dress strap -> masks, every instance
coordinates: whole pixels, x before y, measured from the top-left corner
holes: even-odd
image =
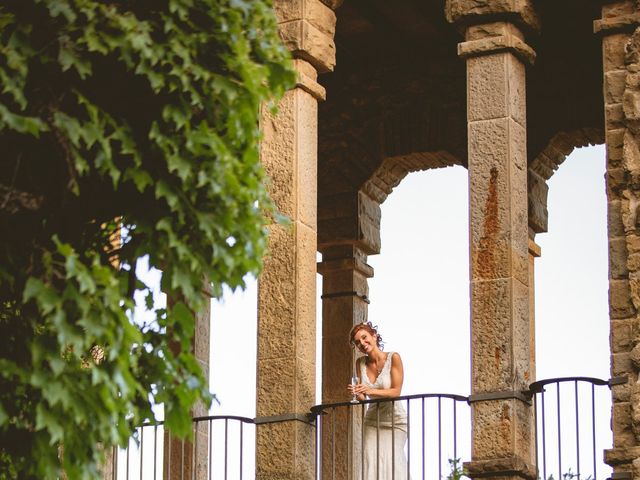
[[[387,357],[385,361],[385,363],[383,367],[383,370],[389,369],[392,363],[392,359],[394,352],[388,352]]]

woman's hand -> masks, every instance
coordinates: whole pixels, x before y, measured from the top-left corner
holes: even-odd
[[[365,400],[367,396],[369,396],[374,389],[366,385],[360,383],[356,385],[351,384],[347,385],[347,389],[350,395],[356,395],[359,401]]]

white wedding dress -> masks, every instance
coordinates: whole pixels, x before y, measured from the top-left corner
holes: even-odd
[[[389,402],[369,404],[364,419],[364,480],[405,480],[409,478],[407,474],[407,462],[404,448],[407,438],[407,415],[400,401]],[[394,353],[389,352],[382,370],[373,383],[369,379],[364,361],[360,361],[360,376],[362,383],[370,387],[387,389],[391,387],[391,366]]]

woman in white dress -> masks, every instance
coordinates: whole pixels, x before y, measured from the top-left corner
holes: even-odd
[[[364,453],[363,476],[364,480],[404,480],[409,478],[407,474],[407,464],[404,448],[407,438],[407,420],[406,413],[400,400],[368,404],[364,419]],[[349,385],[348,390],[352,395],[356,395],[358,400],[394,398],[400,396],[403,382],[403,366],[400,354],[393,352],[384,353],[381,337],[374,326],[369,322],[364,322],[354,326],[350,334],[350,343],[365,355],[356,361],[356,370],[359,382],[356,386]]]

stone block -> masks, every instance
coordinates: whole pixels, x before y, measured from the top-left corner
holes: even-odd
[[[297,130],[296,105],[296,99],[301,93],[297,89],[285,93],[278,106],[278,113],[274,116],[264,107],[261,114],[261,128],[263,132],[263,139],[260,145],[260,155],[263,166],[268,177],[269,192],[280,213],[291,218],[295,218],[295,189],[296,185],[295,172],[295,145]]]
[[[621,385],[616,385],[611,388],[612,394],[612,399],[614,403],[629,402],[630,398],[630,384],[629,383]]]
[[[621,319],[628,318],[636,314],[631,301],[629,285],[628,280],[610,280],[609,285],[609,297],[610,317],[613,319]]]
[[[610,238],[608,243],[609,249],[609,274],[611,279],[624,279],[628,277],[629,272],[627,268],[627,252],[626,239],[623,237],[618,237],[616,238]]]
[[[381,214],[380,205],[374,200],[366,194],[359,192],[358,196],[359,226],[358,245],[368,255],[380,253],[381,245],[380,228]]]
[[[624,228],[622,220],[621,209],[621,202],[618,200],[611,200],[608,202],[607,215],[607,221],[609,239],[624,235]]]
[[[280,36],[283,42],[296,58],[300,58],[305,60],[312,64],[320,73],[325,73],[333,70],[336,62],[336,47],[332,36],[319,29],[307,20],[293,20],[279,25]]]
[[[264,268],[258,282],[258,351],[260,356],[264,358],[278,357],[289,354],[293,354],[294,344],[296,313],[296,290],[297,286],[296,269],[296,239],[292,228],[281,225],[274,225],[269,228],[269,252],[264,261]]]
[[[619,194],[624,190],[627,185],[627,173],[625,169],[621,168],[608,168],[606,174],[606,185],[608,196]]]
[[[612,168],[620,168],[623,157],[624,136],[626,129],[613,129],[606,131],[607,153],[607,169]]]
[[[470,229],[471,259],[472,276],[474,280],[513,277],[517,278],[524,284],[528,284],[528,224],[527,173],[525,161],[525,137],[523,128],[508,118],[488,121],[473,122],[469,126]]]
[[[319,0],[276,0],[274,3],[274,9],[279,23],[285,23],[298,20],[306,20],[312,25],[332,38],[335,34],[336,16],[332,9]]]
[[[469,58],[467,62],[468,121],[486,120],[511,116],[519,123],[524,126],[526,122],[525,118],[524,71],[524,65],[511,54],[505,52],[495,54]]]
[[[613,70],[604,73],[604,91],[605,105],[609,105],[622,102],[623,94],[625,88],[626,70]]]
[[[294,404],[294,396],[296,381],[295,357],[286,357],[265,359],[259,357],[257,361],[257,394],[258,398],[256,416],[269,416],[282,414],[291,412]]]
[[[295,323],[296,355],[310,362],[315,362],[315,349],[316,341],[315,337],[316,323],[316,232],[299,222],[296,233],[296,251],[297,255],[296,262],[296,316]]]
[[[473,460],[487,460],[509,456],[514,451],[514,428],[516,423],[513,400],[495,400],[488,402],[478,402],[473,404],[472,409],[473,439]]]
[[[318,128],[317,123],[318,116],[317,107],[318,101],[307,93],[298,89],[296,105],[296,114],[297,122],[296,126],[295,183],[295,193],[296,213],[296,219],[302,222],[315,231],[317,227],[317,135]]]
[[[620,403],[615,403],[612,408],[612,424],[614,449],[622,447],[624,448],[633,447],[637,446],[631,425],[631,408],[629,403],[625,402]]]
[[[609,18],[613,17],[624,16],[637,12],[635,2],[631,0],[619,0],[617,1],[609,1],[608,3],[604,3],[602,7],[602,18]]]
[[[528,169],[527,184],[528,182],[528,223],[530,228],[536,233],[542,233],[547,231],[548,225],[548,212],[547,208],[548,186],[545,179],[530,169]]]
[[[611,352],[614,354],[629,352],[633,346],[633,341],[634,325],[637,325],[637,319],[618,319],[610,321],[610,342]]]
[[[293,402],[288,411],[300,413],[308,413],[311,406],[316,403],[316,392],[315,357],[311,361],[298,357],[295,360],[295,385]],[[315,345],[313,349],[310,353],[315,354]]]
[[[620,129],[624,128],[624,115],[622,107],[622,104],[613,104],[605,106],[605,124],[607,129]]]
[[[630,271],[635,273],[640,272],[640,253],[636,252],[631,254],[630,253],[627,263],[628,266]],[[634,243],[636,244],[640,243],[639,241],[638,243],[638,238],[636,238]],[[625,240],[625,248],[627,244]]]
[[[625,54],[625,45],[630,35],[623,33],[605,35],[602,40],[603,56],[603,70],[606,72],[625,69],[625,64],[624,60]]]
[[[471,332],[472,354],[472,384],[474,393],[510,390],[516,385],[527,383],[526,378],[530,377],[529,308],[529,289],[516,280],[471,281],[471,300],[472,322]]]
[[[619,353],[615,353],[611,355],[611,368],[612,376],[620,376],[627,375],[628,373],[633,371],[633,366],[632,364],[630,352],[623,352]]]
[[[445,7],[445,15],[448,22],[455,23],[467,24],[490,23],[492,14],[498,18],[502,18],[506,14],[514,15],[515,21],[520,24],[534,30],[540,29],[540,21],[531,0],[495,0],[491,1],[481,0],[446,0]]]

